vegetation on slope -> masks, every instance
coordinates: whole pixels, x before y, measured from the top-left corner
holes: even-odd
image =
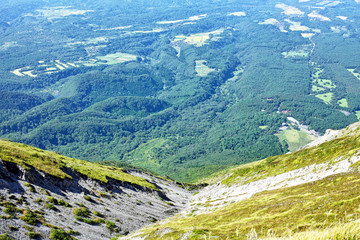
[[[356,134],[351,136],[344,136],[311,148],[303,149],[293,153],[270,157],[260,161],[241,166],[230,171],[229,174],[230,176],[224,179],[221,183],[230,185],[239,182],[243,177],[247,177],[247,182],[252,181],[294,170],[305,166],[327,162],[331,163],[334,161],[339,160],[340,157],[344,158],[349,157],[357,153],[360,149],[360,134]],[[358,127],[355,131],[356,132],[360,131]]]
[[[171,218],[167,221],[152,226],[143,230],[139,234],[152,239],[178,239],[185,234],[192,239],[200,239],[214,237],[220,237],[220,239],[247,239],[251,236],[260,238],[269,237],[280,237],[299,236],[294,239],[312,239],[309,234],[319,232],[319,236],[339,236],[330,239],[345,239],[340,236],[354,236],[341,230],[341,226],[358,231],[360,216],[359,208],[360,200],[360,188],[359,161],[351,166],[354,171],[332,175],[323,179],[295,186],[260,192],[249,198],[239,202],[223,199],[226,206],[219,205],[214,209],[197,213],[196,207],[187,215],[179,215]],[[222,183],[231,191],[231,186],[240,182],[244,184],[314,164],[326,163],[330,164],[353,157],[359,157],[360,143],[360,136],[357,128],[354,132],[345,134],[336,139],[308,149],[304,149],[294,153],[269,158],[234,169],[228,172]],[[209,200],[203,203],[198,203],[198,208],[211,207],[217,203]]]
[[[154,185],[142,178],[125,173],[121,168],[111,167],[72,158],[66,157],[54,152],[45,151],[38,148],[32,147],[24,144],[12,142],[7,140],[0,140],[0,158],[4,161],[12,162],[27,168],[30,166],[51,175],[62,179],[71,178],[69,175],[62,171],[63,168],[70,168],[92,179],[98,180],[102,182],[108,182],[108,178],[112,178],[127,183],[135,184],[155,190],[157,189]]]
[[[254,229],[259,237],[272,236],[288,236],[298,232],[310,229],[323,229],[339,222],[349,222],[360,219],[360,214],[357,209],[360,203],[360,188],[359,184],[360,178],[358,173],[350,173],[332,176],[319,181],[288,188],[270,191],[257,194],[251,198],[214,211],[210,213],[201,214],[196,216],[174,217],[166,223],[162,224],[157,224],[143,231],[144,235],[148,234],[149,238],[156,239],[177,239],[184,234],[190,232],[191,239],[202,239],[204,235],[218,236],[222,239],[247,239],[247,235]],[[171,232],[160,237],[163,229],[171,229]]]

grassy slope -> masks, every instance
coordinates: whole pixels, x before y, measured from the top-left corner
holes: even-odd
[[[202,239],[216,236],[220,239],[247,239],[251,234],[261,238],[270,237],[286,237],[293,236],[297,239],[315,239],[318,234],[319,239],[349,239],[350,234],[360,234],[360,213],[359,209],[360,201],[360,176],[358,170],[360,163],[353,164],[354,172],[345,173],[331,176],[324,179],[296,186],[274,190],[261,192],[248,199],[217,209],[212,212],[196,215],[190,214],[186,216],[176,216],[161,224],[157,224],[143,230],[141,234],[147,235],[153,239],[177,239],[185,233],[189,234],[190,239]],[[239,179],[246,176],[249,182],[296,169],[316,163],[332,162],[341,156],[349,157],[359,153],[360,147],[360,135],[356,134],[342,137],[309,149],[305,149],[294,153],[280,156],[271,157],[264,160],[239,167],[229,172],[227,177],[221,182],[229,186],[237,183]],[[347,229],[353,232],[347,232],[342,229]],[[332,238],[328,236],[337,236]]]
[[[155,190],[155,186],[142,178],[125,173],[122,169],[98,164],[72,158],[66,157],[56,153],[43,150],[23,144],[13,142],[5,140],[0,140],[0,159],[7,161],[16,163],[26,168],[26,167],[31,166],[46,173],[63,179],[71,177],[62,171],[62,168],[66,167],[74,170],[93,179],[106,183],[109,180],[106,178],[112,178],[120,181],[138,185]]]

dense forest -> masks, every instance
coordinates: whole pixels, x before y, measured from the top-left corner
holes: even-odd
[[[313,0],[309,1],[235,1],[231,0],[175,1],[162,0],[96,1],[61,0],[54,2],[17,0],[0,2],[0,137],[22,142],[70,156],[93,161],[111,161],[138,166],[183,181],[192,181],[228,167],[287,152],[289,143],[278,138],[284,128],[302,130],[288,118],[293,119],[313,130],[312,134],[323,134],[327,128],[340,129],[357,120],[360,113],[360,47],[358,2],[351,0],[341,2]]]

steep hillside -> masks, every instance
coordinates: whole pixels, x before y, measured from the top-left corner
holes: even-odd
[[[360,217],[359,213],[360,195],[360,176],[359,172],[360,162],[360,123],[356,123],[341,131],[333,131],[329,130],[322,140],[294,153],[272,157],[236,168],[229,171],[214,180],[210,180],[211,184],[193,195],[186,209],[177,215],[148,227],[122,239],[228,239],[287,238],[291,236],[295,239],[357,239],[360,233]]]
[[[108,239],[117,235],[125,235],[148,224],[170,216],[183,209],[192,193],[188,188],[194,188],[194,186],[180,184],[166,178],[161,178],[136,170],[128,170],[92,163],[63,156],[56,153],[5,140],[0,140],[0,235],[5,234],[15,239],[39,238],[44,239],[70,239],[70,235],[78,239]]]

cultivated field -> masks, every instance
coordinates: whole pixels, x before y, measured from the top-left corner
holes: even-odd
[[[211,72],[215,71],[215,69],[212,69],[205,65],[206,63],[206,61],[204,60],[196,60],[195,62],[196,64],[195,69],[197,73],[197,75],[202,77],[206,76]]]

